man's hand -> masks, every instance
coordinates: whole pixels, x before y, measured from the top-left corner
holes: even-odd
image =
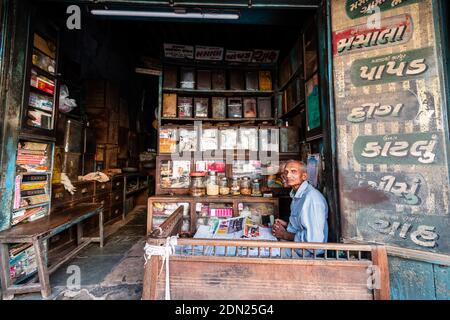
[[[280,224],[282,223],[275,223],[272,228],[272,233],[276,238],[289,241],[293,241],[295,237],[295,234],[293,233],[288,232],[285,227]]]
[[[276,219],[275,222],[275,224],[278,224],[285,228],[287,228],[288,223],[285,221],[280,219]]]

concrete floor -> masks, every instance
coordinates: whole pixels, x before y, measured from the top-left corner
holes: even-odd
[[[144,267],[144,252],[146,225],[146,207],[138,207],[130,213],[125,221],[114,224],[112,234],[107,236],[104,247],[100,248],[97,242],[90,244],[62,266],[49,277],[52,288],[52,294],[48,299],[53,300],[140,300],[142,293],[142,284]],[[14,300],[42,300],[40,293],[34,294],[16,295]]]

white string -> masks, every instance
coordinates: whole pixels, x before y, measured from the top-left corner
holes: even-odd
[[[169,261],[169,256],[175,252],[175,247],[177,244],[177,240],[178,236],[172,236],[167,238],[164,246],[158,246],[146,244],[144,248],[144,253],[145,265],[149,259],[153,256],[159,256],[163,257],[163,261],[161,271],[160,269],[159,275],[160,275],[165,266],[166,271],[165,282],[165,300],[170,300],[170,284]]]

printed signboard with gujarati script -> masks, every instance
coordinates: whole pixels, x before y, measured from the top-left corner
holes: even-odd
[[[384,243],[400,247],[436,253],[449,254],[450,223],[449,134],[446,98],[443,87],[442,52],[436,41],[439,37],[436,33],[432,0],[332,0],[333,64],[337,150],[342,234],[345,239]]]
[[[185,59],[193,59],[194,57],[194,47],[192,46],[180,45],[175,44],[165,43],[164,46],[164,55],[166,58]]]
[[[198,60],[221,61],[224,59],[223,58],[224,49],[219,47],[195,46],[195,59]]]

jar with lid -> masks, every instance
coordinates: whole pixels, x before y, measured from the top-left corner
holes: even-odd
[[[206,184],[206,192],[208,196],[215,196],[219,195],[219,186],[217,176],[217,172],[215,171],[209,171],[208,174]]]
[[[232,180],[230,191],[231,191],[231,195],[235,196],[240,195],[240,186],[239,179],[237,177],[233,177]]]
[[[205,186],[204,179],[205,173],[201,172],[193,172],[190,174],[191,178],[190,192],[193,197],[200,197],[205,196],[206,192],[206,188]]]
[[[243,195],[248,196],[252,194],[251,181],[249,177],[243,177],[241,181],[241,186],[240,193]]]
[[[230,189],[228,185],[228,179],[226,177],[222,177],[219,182],[219,191],[220,195],[229,195],[230,191]]]
[[[263,195],[262,194],[260,188],[260,184],[258,179],[254,179],[252,185],[252,196],[258,197]]]

